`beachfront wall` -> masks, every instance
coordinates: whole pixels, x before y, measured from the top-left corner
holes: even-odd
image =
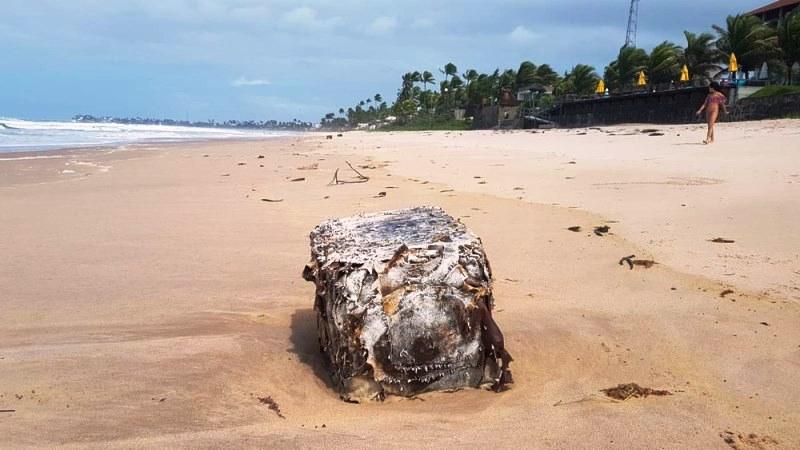
[[[696,117],[695,113],[705,100],[708,90],[705,86],[656,92],[647,92],[618,95],[566,102],[538,114],[537,117],[554,122],[559,127],[579,127],[635,123],[658,124],[678,124],[695,123],[704,119]],[[736,121],[770,119],[800,116],[800,94],[795,94],[762,98],[748,98],[737,100],[737,91],[722,87],[723,94],[727,95],[730,114],[721,116],[720,121]],[[517,107],[505,107],[494,105],[476,111],[473,123],[474,129],[497,129],[522,128],[536,122],[523,120],[518,116],[522,110]]]
[[[696,122],[695,113],[704,101],[709,89],[703,87],[698,87],[656,92],[638,93],[597,98],[567,102],[555,107],[543,114],[544,118],[555,122],[561,127],[575,127],[629,123],[678,124]]]
[[[739,101],[731,111],[731,120],[737,121],[746,120],[779,119],[779,118],[800,117],[800,93],[759,98],[746,98]]]

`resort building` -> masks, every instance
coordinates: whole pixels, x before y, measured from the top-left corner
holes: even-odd
[[[546,93],[552,93],[553,89],[551,86],[544,86],[537,84],[532,84],[530,85],[522,86],[517,89],[516,96],[516,100],[521,103],[528,104],[532,103],[535,98],[539,95]]]
[[[772,22],[776,22],[783,17],[800,7],[800,0],[778,0],[761,7],[750,12],[749,14],[759,17],[765,22],[769,23]]]

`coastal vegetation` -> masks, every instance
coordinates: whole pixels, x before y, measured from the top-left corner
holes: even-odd
[[[800,86],[794,85],[771,85],[769,86],[765,86],[748,97],[751,98],[762,98],[767,97],[780,96],[792,94],[800,94]]]
[[[386,129],[461,129],[467,127],[464,121],[481,108],[515,99],[520,88],[536,90],[535,101],[527,98],[523,106],[545,109],[566,98],[594,95],[601,78],[610,94],[634,90],[640,74],[644,73],[647,86],[678,84],[684,64],[688,69],[692,83],[700,83],[726,76],[730,55],[735,54],[743,77],[748,78],[767,64],[770,84],[790,85],[800,80],[800,75],[791,68],[800,64],[800,9],[772,24],[767,24],[757,17],[746,14],[729,15],[723,24],[711,26],[713,33],[684,31],[684,42],[663,41],[649,51],[631,46],[621,48],[615,59],[608,63],[600,75],[596,67],[578,63],[561,75],[549,65],[523,60],[516,70],[511,68],[484,73],[472,68],[461,72],[455,63],[449,62],[436,70],[411,71],[403,74],[395,101],[390,105],[379,95],[359,101],[353,106],[339,109],[339,114],[329,113],[320,121],[324,127],[341,128],[372,127]],[[763,92],[785,92],[772,88]]]

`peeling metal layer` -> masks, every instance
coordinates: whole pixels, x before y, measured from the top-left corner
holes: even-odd
[[[321,349],[327,360],[331,376],[345,400],[383,399],[386,394],[410,396],[426,391],[485,386],[499,390],[512,379],[507,364],[512,360],[504,348],[503,337],[491,314],[493,306],[491,270],[479,238],[439,208],[420,207],[326,221],[311,232],[311,262],[306,266],[303,277],[316,285],[315,307]]]

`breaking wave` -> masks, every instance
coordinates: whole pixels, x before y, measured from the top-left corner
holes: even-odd
[[[104,123],[44,122],[0,118],[0,153],[83,147],[95,147],[142,143],[159,143],[222,139],[254,139],[284,136],[292,133],[277,131],[189,127],[158,125],[143,125]]]

